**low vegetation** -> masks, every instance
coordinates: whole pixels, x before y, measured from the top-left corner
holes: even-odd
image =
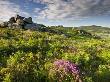
[[[22,29],[18,29],[0,28],[0,82],[77,82],[75,81],[82,82],[110,82],[110,39],[100,38],[100,36],[96,36],[88,32],[84,31],[83,32],[75,28],[65,28],[60,26],[58,27],[48,27],[40,29],[37,31],[26,30]]]

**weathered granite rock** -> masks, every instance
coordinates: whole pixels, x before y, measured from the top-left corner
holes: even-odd
[[[8,27],[8,22],[3,22],[2,24],[1,22],[1,27]]]
[[[12,23],[9,23],[8,26],[8,28],[12,28]]]
[[[8,22],[14,24],[12,23],[16,23],[15,18],[13,17],[11,17]]]
[[[18,24],[16,25],[24,25],[24,21],[21,19],[17,19],[16,23]]]
[[[17,21],[19,19],[23,20],[25,17],[24,17],[17,15],[14,17],[15,21]]]
[[[40,24],[33,23],[32,18],[31,17],[27,18],[17,15],[15,17],[11,17],[8,22],[5,22],[1,23],[0,27],[1,26],[2,27],[15,28],[29,29],[34,30],[38,30],[40,28],[44,27],[44,25]]]
[[[31,17],[27,18],[24,18],[24,22],[28,24],[32,24],[33,22]]]

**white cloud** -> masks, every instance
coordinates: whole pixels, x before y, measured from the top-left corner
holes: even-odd
[[[41,11],[41,9],[39,8],[35,8],[34,11],[34,13],[37,13]]]
[[[29,13],[25,12],[24,11],[20,9],[20,6],[16,4],[11,2],[8,0],[0,0],[0,20],[4,20],[5,21],[9,19],[11,17],[16,15],[17,14],[26,15],[24,16],[29,16]]]
[[[58,19],[57,20],[61,19],[72,18],[70,19],[75,18],[80,18],[92,16],[106,15],[110,15],[110,0],[30,0],[32,1],[43,4],[47,5],[46,6],[43,10],[39,12],[39,14],[38,18],[54,19]]]

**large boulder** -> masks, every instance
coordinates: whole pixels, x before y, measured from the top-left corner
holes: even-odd
[[[22,28],[24,26],[21,25],[16,24],[18,23],[12,23],[14,24],[9,23],[8,26],[8,28]]]
[[[17,15],[14,17],[15,21],[17,21],[19,19],[23,20],[25,17],[24,17]]]
[[[25,23],[24,25],[24,20],[20,19],[19,18],[16,22],[17,27],[16,25],[17,28],[21,28],[24,29]]]
[[[33,22],[31,17],[27,18],[24,18],[24,22],[27,24],[32,24]]]
[[[8,27],[8,22],[4,22],[0,24],[1,27]]]
[[[17,19],[16,23],[18,24],[16,25],[24,25],[24,21],[21,19]]]
[[[12,24],[15,23],[16,23],[15,18],[13,17],[11,17],[8,22]]]

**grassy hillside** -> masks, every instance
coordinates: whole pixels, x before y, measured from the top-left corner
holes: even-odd
[[[68,61],[72,63],[72,65],[75,64],[79,67],[80,72],[78,74],[82,82],[110,82],[110,40],[108,39],[99,39],[91,35],[86,34],[82,34],[76,29],[71,28],[55,27],[49,27],[47,28],[39,29],[39,31],[32,31],[30,30],[16,29],[0,28],[0,82],[75,82],[75,74],[77,74],[69,70],[69,71],[70,72],[66,71],[66,67],[61,65],[57,67],[56,68],[54,62],[58,61],[59,60]],[[63,64],[67,65],[65,62]]]
[[[82,26],[78,28],[81,29],[96,35],[100,36],[104,38],[108,38],[109,37],[110,39],[110,28],[106,27],[97,26],[93,25],[94,26]]]

